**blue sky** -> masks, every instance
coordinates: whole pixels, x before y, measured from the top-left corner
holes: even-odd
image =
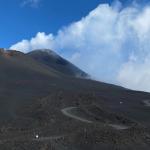
[[[84,16],[86,16],[89,12],[95,8],[101,3],[112,3],[112,0],[0,0],[0,18],[1,22],[0,29],[0,43],[1,47],[8,47],[12,44],[22,39],[27,38],[27,39],[33,36],[38,32],[53,33],[55,34],[62,26],[65,26],[75,21],[79,20]],[[130,0],[122,0],[122,4],[126,4],[130,3]],[[32,3],[37,3],[35,2],[38,1],[36,6]],[[33,2],[28,2],[31,1]]]
[[[24,4],[24,0],[1,0],[0,3],[0,18],[1,22],[0,29],[0,43],[1,47],[8,47],[12,44],[24,38],[29,38],[33,36],[38,32],[42,32],[50,33],[48,32],[56,33],[59,28],[68,24],[69,24],[74,21],[79,20],[81,17],[86,15],[100,3],[105,2],[107,2],[103,0],[99,1],[100,0],[87,0],[89,1],[81,0],[40,0],[36,7],[30,3],[28,3]]]
[[[146,91],[150,92],[150,46],[150,9],[149,0],[115,0],[113,1],[107,0],[35,0],[0,0],[0,17],[1,21],[0,28],[0,43],[2,47],[28,52],[35,49],[45,49],[43,48],[52,49],[70,61],[83,70],[90,74],[94,79],[119,85],[136,90]]]

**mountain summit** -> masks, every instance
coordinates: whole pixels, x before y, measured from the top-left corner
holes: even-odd
[[[54,69],[68,76],[83,78],[87,78],[90,76],[75,66],[71,63],[60,56],[51,50],[45,49],[38,49],[40,50],[35,50],[28,53],[26,54],[37,61],[46,65],[49,67]]]

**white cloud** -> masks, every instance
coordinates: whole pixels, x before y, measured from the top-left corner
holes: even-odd
[[[123,67],[119,73],[118,80],[120,81],[121,85],[124,85],[125,87],[129,87],[129,88],[137,90],[148,91],[150,92],[150,83],[149,85],[150,77],[150,62],[148,59],[146,62],[146,60],[142,63],[134,62],[130,61],[132,62],[127,62],[127,63],[123,65]]]
[[[39,32],[38,34],[37,32],[37,35],[29,40],[21,40],[23,41],[16,43],[18,44],[12,45],[10,49],[13,49],[18,50],[23,52],[27,52],[31,50],[37,49],[48,48],[52,47],[52,42],[50,41],[53,41],[53,35],[51,34],[47,35],[43,32]]]
[[[70,60],[82,69],[92,75],[96,79],[117,84],[124,86],[128,88],[132,88],[138,90],[143,90],[150,91],[150,85],[147,83],[150,78],[150,44],[150,18],[149,20],[150,12],[150,7],[148,6],[141,9],[140,7],[134,6],[123,8],[119,2],[117,2],[111,6],[107,4],[102,4],[92,11],[85,17],[80,20],[80,21],[72,23],[72,24],[58,31],[57,35],[41,33],[39,32],[35,37],[30,40],[24,40],[13,45],[11,49],[23,50],[25,52],[35,49],[40,48],[49,48],[55,50],[66,58]]]
[[[26,5],[36,8],[39,6],[41,0],[23,0],[21,4],[21,6],[28,6]]]

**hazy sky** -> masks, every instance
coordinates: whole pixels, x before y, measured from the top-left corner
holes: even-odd
[[[1,26],[0,31],[1,35],[0,39],[1,47],[7,47],[25,52],[40,48],[47,48],[52,49],[66,58],[88,73],[94,78],[98,80],[116,84],[132,89],[139,90],[150,91],[150,43],[150,8],[148,0],[119,1],[119,0],[112,1],[88,0],[14,0],[13,2],[9,0],[2,0],[0,3],[0,10]]]

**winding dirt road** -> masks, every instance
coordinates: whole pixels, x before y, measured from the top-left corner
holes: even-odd
[[[71,112],[72,110],[78,108],[76,107],[68,107],[66,108],[65,108],[61,110],[63,114],[71,118],[84,122],[88,123],[92,123],[92,121],[86,119],[76,115]]]

